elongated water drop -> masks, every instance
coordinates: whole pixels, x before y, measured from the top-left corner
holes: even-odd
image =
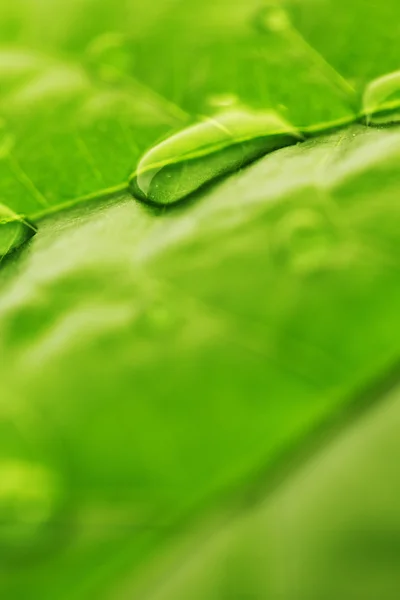
[[[36,233],[36,229],[33,224],[28,221],[23,217],[16,214],[5,206],[0,205],[0,257],[3,257],[15,250],[31,238]]]
[[[261,112],[239,109],[224,112],[191,126],[172,136],[149,151],[142,159],[130,180],[131,191],[138,198],[162,205],[169,205],[181,200],[211,181],[223,175],[235,171],[268,152],[297,143],[301,138],[301,134],[274,112]]]
[[[366,118],[368,124],[386,124],[400,122],[400,71],[396,71],[378,78],[369,83],[365,90],[363,97],[363,113]]]

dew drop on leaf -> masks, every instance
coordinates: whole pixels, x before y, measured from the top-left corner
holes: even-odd
[[[281,7],[276,5],[271,5],[262,8],[258,14],[258,18],[259,22],[263,27],[267,31],[274,32],[278,33],[290,29],[291,25],[288,15],[285,10]]]
[[[15,214],[15,213],[6,207],[0,204],[0,258],[5,256],[21,246],[33,236],[36,232],[35,226],[23,217]]]
[[[61,492],[60,482],[53,471],[42,465],[22,460],[9,459],[0,461],[0,556],[9,556],[19,552],[26,553],[29,549],[38,547],[46,536],[46,531],[59,507]]]
[[[396,71],[380,77],[370,82],[364,90],[362,111],[366,118],[367,124],[387,124],[400,122],[400,71]]]
[[[297,143],[302,137],[300,133],[275,112],[259,112],[240,108],[220,112],[212,118],[207,118],[173,135],[153,148],[144,155],[130,180],[130,187],[133,195],[143,200],[163,205],[172,204],[185,198],[206,184],[222,176],[237,170],[263,155],[283,147]]]

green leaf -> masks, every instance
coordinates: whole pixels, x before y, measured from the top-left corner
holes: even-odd
[[[259,8],[259,2],[177,2],[137,3],[74,0],[54,3],[19,0],[0,8],[4,47],[0,52],[0,186],[2,211],[21,225],[21,214],[37,217],[38,234],[0,264],[0,593],[3,598],[52,600],[101,598],[220,599],[242,593],[262,599],[354,598],[360,589],[368,600],[381,592],[390,600],[399,583],[393,563],[397,547],[381,535],[382,563],[373,549],[386,510],[383,532],[398,525],[396,470],[387,471],[388,452],[376,453],[375,425],[388,433],[398,405],[385,400],[387,370],[399,357],[399,127],[373,129],[358,123],[324,135],[320,124],[354,119],[367,81],[397,69],[394,52],[384,46],[396,33],[397,4],[340,3],[341,11],[328,1]],[[192,195],[185,203],[169,208],[144,205],[123,189],[143,152],[237,97],[252,111],[274,109],[296,126],[319,132],[319,136],[277,151]],[[341,434],[332,440],[331,463],[324,457],[326,438],[315,448],[309,441],[339,418]],[[353,538],[357,561],[345,561],[344,547],[353,523],[373,534],[371,539]],[[368,403],[368,389],[373,388],[376,413],[360,417]],[[349,480],[355,480],[347,502],[335,504]],[[309,467],[295,468],[305,448],[309,450]],[[275,491],[271,481],[285,476],[285,486]],[[349,33],[362,13],[366,25]],[[375,507],[358,512],[371,496]],[[368,456],[377,456],[372,470]]]
[[[139,88],[139,94],[134,86],[116,88],[94,82],[81,66],[53,61],[17,50],[0,52],[0,81],[2,71],[9,84],[2,88],[3,102],[0,97],[0,111],[4,118],[3,137],[7,142],[0,160],[0,175],[2,182],[2,202],[17,212],[31,216],[42,210],[127,181],[129,175],[142,153],[155,139],[177,127],[179,121],[156,96]],[[21,62],[30,67],[21,78]],[[31,72],[31,64],[35,63],[35,72]]]
[[[126,197],[49,218],[20,256],[3,266],[0,309],[2,345],[1,379],[5,384],[2,454],[17,453],[20,461],[40,461],[63,481],[65,510],[59,516],[56,538],[43,559],[31,563],[21,582],[9,568],[4,593],[23,595],[25,587],[41,590],[42,597],[90,597],[114,585],[124,571],[134,572],[170,540],[172,531],[253,479],[260,468],[267,471],[288,447],[295,448],[320,422],[336,412],[358,387],[379,372],[397,355],[399,286],[398,269],[398,161],[400,133],[396,129],[381,131],[358,127],[275,152],[183,207],[161,214]],[[61,531],[69,522],[70,540]]]
[[[201,115],[213,115],[220,102],[230,98],[254,110],[278,109],[288,121],[300,127],[347,117],[355,111],[351,89],[317,54],[317,59],[288,20],[286,30],[270,31],[264,24],[259,2],[237,3],[227,11],[224,2],[203,2],[190,7],[182,2],[166,7],[159,17],[148,20],[146,32],[136,29],[126,34],[103,31],[108,23],[99,14],[97,38],[90,29],[85,44],[66,40],[68,35],[75,36],[76,30],[65,27],[69,17],[72,25],[78,16],[91,21],[90,7],[76,1],[70,6],[62,6],[59,15],[53,16],[52,29],[62,29],[55,57],[44,52],[42,20],[50,17],[39,10],[27,10],[19,25],[22,33],[26,19],[30,19],[30,50],[24,50],[25,37],[17,31],[14,36],[18,44],[0,49],[0,115],[4,117],[3,138],[8,142],[0,163],[0,175],[2,179],[2,202],[15,211],[30,217],[43,210],[110,187],[125,184],[146,149]],[[71,60],[57,56],[66,43]],[[114,8],[103,0],[104,16],[114,12]],[[121,9],[121,21],[131,18]],[[307,95],[307,104],[303,102],[298,90]],[[5,10],[6,14],[16,11],[13,7]],[[74,55],[79,50],[79,63]]]
[[[389,600],[397,598],[400,580],[398,566],[400,513],[397,499],[400,491],[397,464],[399,450],[398,427],[400,410],[398,386],[381,398],[381,404],[346,431],[339,433],[303,465],[296,474],[271,491],[266,498],[259,494],[256,504],[248,503],[240,513],[225,510],[212,523],[208,520],[193,530],[145,573],[138,585],[128,582],[118,590],[118,597],[139,597],[149,600],[219,599],[251,594],[255,598],[280,598],[284,600],[318,598],[351,600],[359,594],[367,600],[373,600],[382,594]],[[188,554],[188,548],[194,548],[197,552]]]

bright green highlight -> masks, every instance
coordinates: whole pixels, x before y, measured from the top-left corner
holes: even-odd
[[[20,554],[25,555],[32,551],[36,551],[45,541],[49,534],[48,529],[57,509],[61,493],[57,476],[44,466],[37,464],[20,460],[4,460],[0,459],[0,557],[4,560]]]

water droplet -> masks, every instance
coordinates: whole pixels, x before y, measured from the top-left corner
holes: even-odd
[[[367,124],[386,124],[400,122],[400,71],[396,71],[385,75],[374,80],[369,83],[366,88],[363,97],[363,106],[362,111],[366,118]]]
[[[31,238],[36,232],[35,226],[23,217],[16,214],[5,206],[0,205],[0,257],[3,257],[15,250]]]
[[[267,6],[261,9],[258,16],[259,21],[262,23],[263,28],[269,31],[278,33],[290,29],[291,25],[287,12],[283,8],[276,5],[270,5],[272,6]]]
[[[26,552],[39,546],[45,536],[45,531],[53,518],[59,505],[61,494],[60,484],[55,474],[46,467],[39,464],[18,460],[2,460],[0,464],[0,554],[12,555],[16,552]]]
[[[335,259],[335,248],[338,244],[338,234],[336,228],[324,212],[313,209],[302,209],[300,210],[292,210],[279,221],[274,238],[274,253],[278,264],[300,274],[305,274],[319,271],[329,266]]]
[[[96,74],[101,79],[107,81],[114,81],[118,80],[123,76],[128,76],[132,74],[134,62],[134,55],[132,47],[129,40],[125,35],[115,32],[108,32],[93,40],[86,51],[87,61],[89,66]]]
[[[275,112],[260,112],[242,109],[236,109],[220,113],[213,118],[208,118],[183,130],[156,146],[144,155],[130,180],[131,191],[138,198],[162,205],[169,205],[181,200],[197,190],[207,183],[223,175],[233,172],[268,152],[296,143],[301,139],[300,133]]]

